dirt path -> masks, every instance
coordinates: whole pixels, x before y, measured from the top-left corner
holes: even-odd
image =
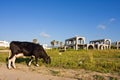
[[[96,72],[87,71],[83,70],[79,69],[81,70],[64,69],[50,68],[43,66],[45,65],[38,67],[33,66],[29,67],[25,65],[20,64],[16,64],[17,68],[18,69],[10,69],[12,70],[7,69],[7,68],[5,63],[0,63],[0,80],[120,80],[120,75],[116,74],[104,74]]]
[[[0,80],[75,80],[77,79],[73,79],[62,77],[54,76],[46,74],[39,73],[33,70],[33,72],[31,67],[31,69],[26,66],[26,69],[25,66],[21,65],[18,66],[21,66],[16,68],[18,69],[10,69],[12,70],[7,69],[5,64],[1,63],[3,64],[0,64]]]

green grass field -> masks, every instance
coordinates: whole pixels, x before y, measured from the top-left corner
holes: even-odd
[[[100,72],[105,73],[119,73],[120,75],[120,50],[79,50],[77,51],[73,50],[69,50],[64,52],[60,52],[56,49],[57,50],[53,49],[55,50],[49,50],[45,51],[47,52],[50,57],[51,55],[51,64],[48,65],[44,64],[48,67],[55,67],[59,68],[72,69],[83,69],[87,70]],[[0,62],[6,62],[6,60],[8,56],[8,54],[6,53],[0,53]],[[21,63],[26,64],[26,62],[27,61],[24,61],[28,59],[23,59],[21,58],[16,60],[16,63]],[[41,60],[39,62],[40,66],[41,65],[43,64]]]
[[[76,51],[72,50],[61,53],[61,55],[59,54],[60,52],[56,50],[52,50],[50,51],[50,50],[46,52],[51,56],[52,60],[52,64],[51,62],[50,66],[55,67],[67,68],[78,69],[84,69],[94,71],[107,73],[110,72],[110,73],[115,72],[120,73],[120,50],[98,50],[100,51],[96,50],[80,50]]]

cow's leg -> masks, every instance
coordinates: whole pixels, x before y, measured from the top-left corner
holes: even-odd
[[[36,65],[38,67],[39,67],[38,62],[38,57],[35,57]]]
[[[12,60],[10,59],[8,59],[8,69],[11,69],[11,64]]]
[[[15,70],[16,68],[15,63],[16,57],[15,55],[12,60],[12,65]]]
[[[28,64],[28,66],[30,66],[33,60],[33,56],[31,56],[31,58]]]
[[[8,59],[8,69],[11,69],[11,65],[13,58],[15,55],[12,54]]]

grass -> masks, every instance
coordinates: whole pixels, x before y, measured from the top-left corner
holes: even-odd
[[[56,67],[65,68],[69,69],[67,68],[74,69],[84,69],[94,71],[105,73],[116,73],[116,72],[120,74],[120,50],[80,50],[76,51],[72,50],[64,52],[60,55],[59,56],[59,51],[55,50],[48,50],[47,53],[51,56],[52,60],[52,63],[48,66],[52,67]]]
[[[107,80],[103,78],[105,77],[98,75],[93,75],[94,80]]]
[[[0,47],[0,50],[4,50],[9,49],[8,47]]]
[[[8,53],[4,52],[5,53],[1,52],[0,53],[0,62],[6,62],[6,61],[8,57]]]
[[[120,75],[120,50],[79,50],[77,51],[73,50],[69,50],[65,52],[59,52],[59,50],[55,49],[57,50],[47,50],[48,55],[52,56],[51,57],[51,64],[48,65],[44,64],[48,67],[66,68],[67,69],[84,69],[88,70],[95,71],[103,73],[119,73]],[[0,62],[6,62],[6,58],[8,57],[8,54],[6,53],[0,53]],[[17,58],[16,63],[21,63],[26,64],[27,59],[18,59]],[[39,60],[39,64],[42,65],[42,60]]]

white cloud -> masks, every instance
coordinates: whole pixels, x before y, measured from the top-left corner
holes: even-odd
[[[112,18],[108,21],[113,22],[117,19],[113,18]]]
[[[40,35],[41,37],[48,38],[50,37],[50,35],[44,32],[41,32]]]
[[[104,30],[105,30],[107,26],[106,26],[102,24],[98,25],[98,28]]]
[[[103,24],[99,24],[97,27],[98,29],[105,30],[110,24],[111,26],[112,21],[113,22],[117,20],[115,18],[111,18],[108,20],[109,21]]]

